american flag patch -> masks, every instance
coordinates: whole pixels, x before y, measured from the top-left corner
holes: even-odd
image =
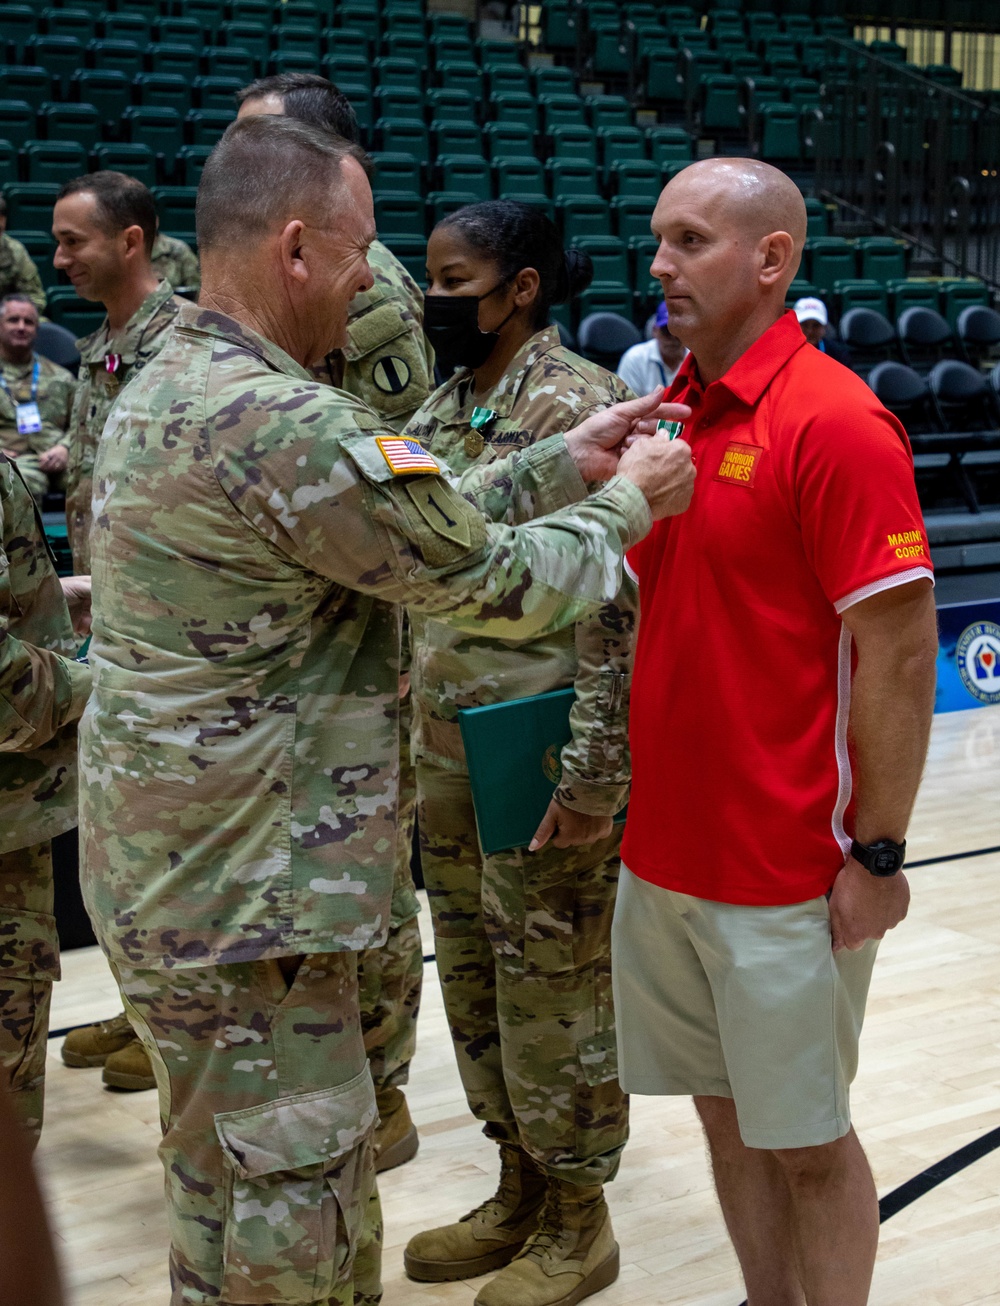
[[[440,469],[434,458],[416,441],[399,437],[378,436],[376,441],[389,467],[395,475],[402,475],[425,472],[438,474]]]

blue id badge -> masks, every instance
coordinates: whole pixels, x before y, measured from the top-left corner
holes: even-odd
[[[31,401],[17,404],[15,414],[18,434],[25,435],[37,433],[42,430],[42,420],[37,402]]]

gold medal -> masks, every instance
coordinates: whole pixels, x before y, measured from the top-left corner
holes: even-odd
[[[120,387],[120,383],[118,377],[108,371],[104,375],[104,380],[106,389],[109,394],[113,395],[117,393]]]
[[[483,452],[485,445],[484,439],[480,431],[476,430],[471,430],[465,435],[464,449],[466,456],[470,458],[476,458]]]

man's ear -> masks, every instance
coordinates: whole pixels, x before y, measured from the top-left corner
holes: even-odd
[[[145,234],[141,226],[136,224],[125,228],[123,234],[126,258],[131,258],[141,255],[145,249]]]
[[[305,229],[305,224],[299,220],[292,220],[283,228],[278,237],[277,249],[282,272],[292,280],[303,283],[308,280],[309,272],[302,248]]]
[[[764,237],[760,244],[761,258],[759,280],[762,285],[771,286],[784,277],[796,259],[794,240],[788,232],[778,231]]]

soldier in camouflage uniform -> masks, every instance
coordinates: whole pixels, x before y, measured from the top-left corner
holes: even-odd
[[[63,185],[54,209],[53,234],[57,242],[54,264],[66,271],[82,298],[104,303],[108,315],[100,328],[79,342],[81,365],[70,425],[67,479],[67,524],[76,572],[89,572],[92,482],[95,453],[111,406],[119,391],[163,346],[182,300],[174,296],[168,283],[158,279],[149,262],[158,220],[150,191],[138,181],[114,171],[91,173]],[[112,1020],[70,1031],[61,1052],[67,1066],[103,1066],[103,1082],[120,1089],[152,1089],[154,1080],[145,1054],[124,1014]]]
[[[7,234],[7,201],[0,195],[0,297],[12,293],[26,294],[40,313],[44,313],[46,306],[46,295],[36,266],[22,243]]]
[[[466,1278],[517,1260],[482,1291],[476,1301],[491,1306],[540,1306],[590,1295],[616,1278],[619,1258],[601,1186],[615,1176],[628,1131],[627,1101],[618,1083],[611,981],[610,936],[619,867],[620,830],[611,819],[626,803],[629,778],[628,693],[637,616],[636,586],[627,579],[616,598],[576,625],[528,643],[469,635],[413,612],[414,745],[422,858],[445,1006],[470,1109],[501,1147],[503,1175],[499,1195],[460,1223],[414,1236],[404,1262],[412,1278],[435,1280]],[[441,222],[430,238],[425,322],[442,362],[461,365],[412,420],[406,431],[457,472],[489,465],[631,396],[621,379],[562,347],[548,310],[590,280],[589,260],[567,260],[554,225],[530,206],[503,201],[469,206]],[[540,850],[481,854],[457,712],[573,685],[570,741],[561,752],[561,776],[541,833],[559,832]]]
[[[153,270],[159,278],[166,281],[176,290],[183,289],[189,292],[197,292],[200,287],[200,271],[197,257],[193,250],[182,240],[158,232],[152,249],[151,260]]]
[[[172,1302],[369,1303],[379,1300],[379,1214],[370,1149],[376,1103],[359,1024],[355,953],[384,942],[394,870],[400,603],[500,636],[537,636],[609,598],[619,586],[623,554],[657,516],[686,507],[694,479],[689,459],[661,439],[642,440],[617,461],[617,450],[651,406],[628,404],[580,429],[463,479],[464,499],[424,452],[401,441],[360,401],[314,381],[305,369],[343,341],[351,297],[372,284],[364,254],[375,225],[360,150],[320,129],[282,117],[256,117],[232,124],[205,166],[198,197],[203,306],[183,305],[170,340],[118,398],[99,448],[95,474],[93,695],[81,728],[83,883],[87,906],[158,1075],[171,1236]],[[560,507],[554,518],[515,530],[501,522],[513,502],[536,515]],[[585,503],[582,475],[599,478],[621,473]]]
[[[74,660],[77,643],[71,617],[30,491],[13,463],[0,453],[0,762],[0,1062],[10,1076],[15,1111],[36,1139],[42,1124],[46,1046],[52,984],[59,974],[57,934],[53,914],[53,883],[50,839],[77,824],[76,724],[90,691],[90,669]],[[87,578],[72,578],[65,587],[79,603],[89,591]]]
[[[364,1038],[375,1085],[380,1119],[375,1141],[376,1169],[380,1172],[410,1160],[418,1149],[418,1136],[402,1092],[416,1048],[416,1030],[423,976],[422,944],[417,919],[419,908],[410,866],[415,822],[416,788],[409,743],[411,713],[404,674],[397,834],[398,842],[390,927],[385,945],[359,957],[359,982]],[[356,296],[350,305],[346,345],[330,354],[313,374],[361,400],[377,413],[385,425],[400,432],[433,389],[433,353],[422,330],[423,294],[401,263],[377,240],[368,249],[368,261],[375,284]],[[355,114],[346,97],[328,80],[313,74],[291,73],[262,78],[239,92],[240,117],[262,112],[279,113],[329,129],[356,143],[359,135]],[[403,670],[408,668],[409,639],[404,628]]]
[[[26,295],[16,294],[0,298],[0,447],[9,457],[17,459],[19,472],[39,502],[50,487],[50,477],[57,478],[66,466],[67,452],[66,442],[76,382],[71,372],[33,351],[38,331],[38,311]]]

